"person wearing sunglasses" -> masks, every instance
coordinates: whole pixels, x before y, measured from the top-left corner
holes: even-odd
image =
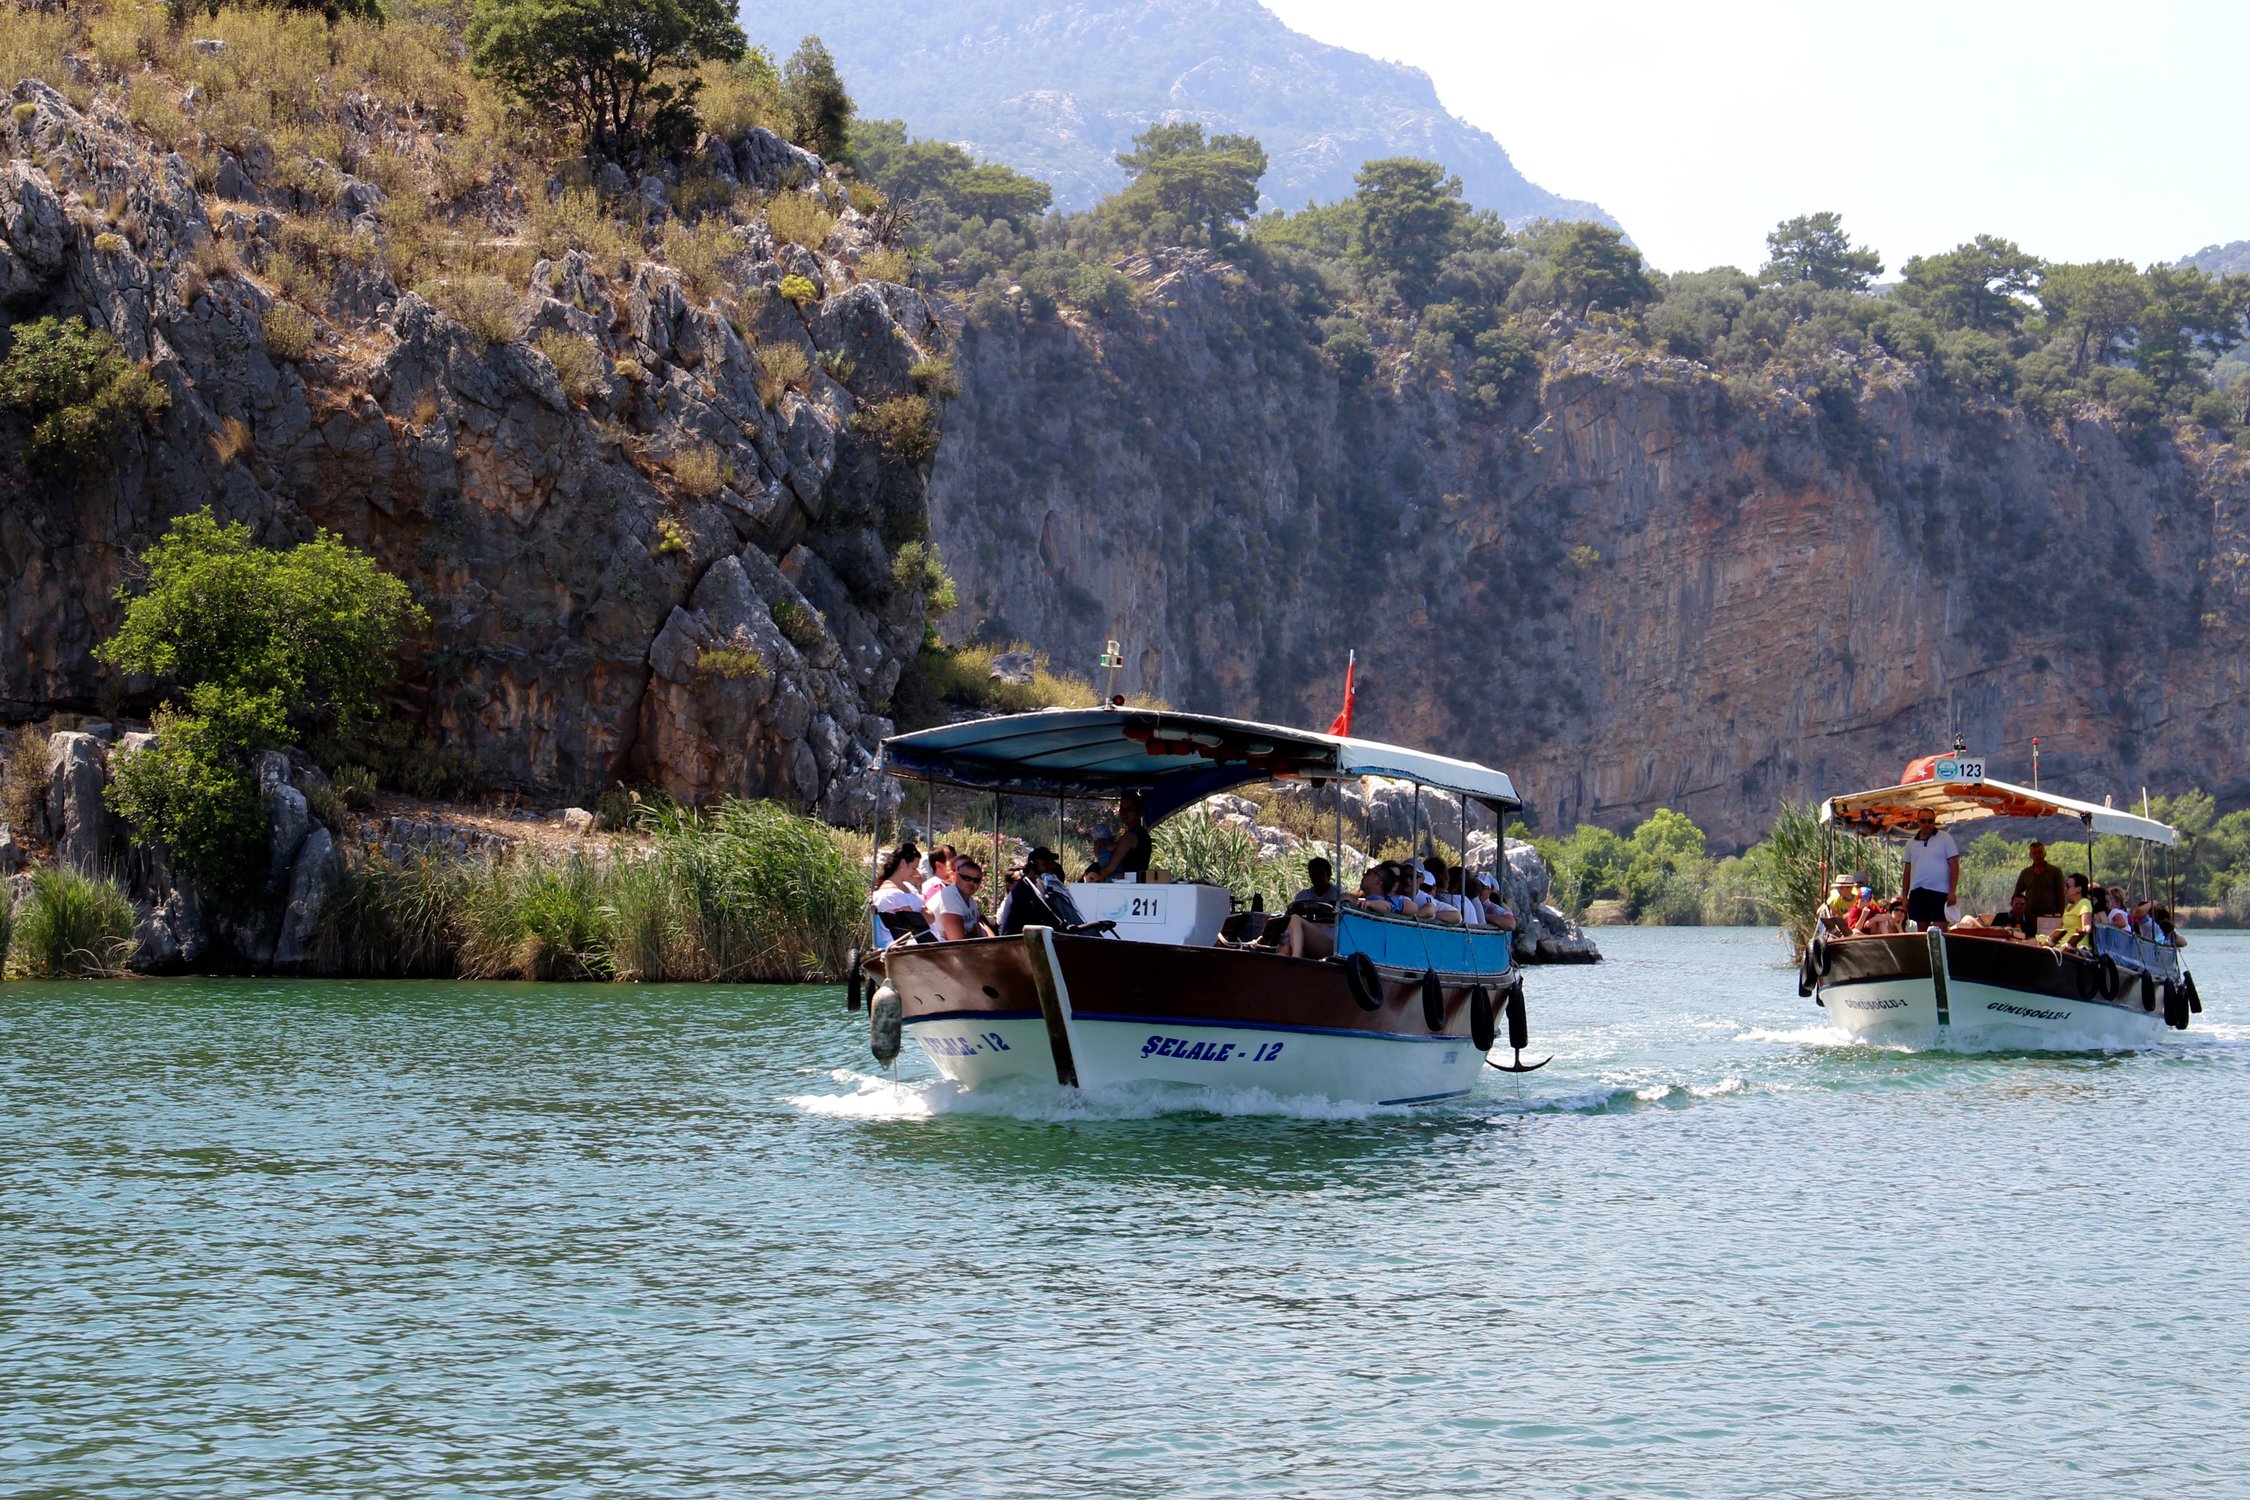
[[[928,909],[933,929],[943,941],[958,941],[973,937],[991,935],[991,928],[984,920],[977,899],[984,880],[983,867],[973,857],[962,855],[952,860],[950,881],[937,887],[929,900]]]

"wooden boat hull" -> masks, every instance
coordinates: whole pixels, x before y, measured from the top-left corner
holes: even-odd
[[[1427,1024],[1422,975],[1377,965],[1381,1004],[1364,1009],[1340,964],[1235,949],[1132,942],[1035,930],[1021,936],[891,949],[885,956],[885,977],[900,996],[905,1033],[945,1076],[972,1088],[1016,1081],[1108,1088],[1145,1083],[1261,1090],[1269,1094],[1385,1104],[1418,1103],[1459,1096],[1474,1086],[1484,1057],[1470,1035],[1471,982],[1454,975],[1442,980],[1440,1025]],[[1509,975],[1484,981],[1497,1006]]]
[[[1834,1025],[1861,1039],[1915,1047],[2050,1051],[2123,1050],[2146,1047],[2160,1040],[2170,1027],[2159,978],[2125,972],[2115,999],[2101,995],[2092,957],[2002,938],[1928,932],[1832,939],[1826,946],[1826,969],[1816,993]]]

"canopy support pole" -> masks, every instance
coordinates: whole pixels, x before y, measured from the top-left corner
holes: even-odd
[[[1001,807],[1001,793],[996,790],[994,794],[993,825],[993,868],[998,871],[1001,862],[1000,849]]]

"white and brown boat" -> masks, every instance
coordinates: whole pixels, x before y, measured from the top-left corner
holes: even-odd
[[[2202,1004],[2177,947],[2099,925],[2086,945],[2069,947],[1971,921],[1894,934],[1815,935],[1804,957],[1798,991],[1824,1007],[1834,1025],[1862,1039],[1920,1047],[1960,1047],[1977,1050],[2113,1050],[2143,1047],[2188,1024]],[[1982,760],[1957,754],[1918,760],[1904,784],[1828,799],[1818,813],[1823,827],[1877,837],[1905,837],[1925,810],[1947,829],[1985,818],[2073,819],[2087,835],[2120,835],[2152,851],[2177,846],[2177,831],[2150,818],[1988,778]]]
[[[1137,1083],[1207,1085],[1383,1104],[1423,1103],[1468,1093],[1502,1032],[1520,1067],[1527,1021],[1509,933],[1492,927],[1439,925],[1346,908],[1334,914],[1335,956],[1305,959],[1221,940],[1236,901],[1223,886],[1162,883],[1069,883],[1080,924],[951,942],[893,944],[865,962],[882,983],[869,1007],[878,1058],[884,1060],[887,1027],[896,1026],[945,1076],[973,1089],[1014,1081],[1095,1089]],[[1150,825],[1232,787],[1275,779],[1325,785],[1366,777],[1396,778],[1454,793],[1496,832],[1520,804],[1508,776],[1494,769],[1371,741],[1188,713],[1108,706],[997,717],[896,736],[884,745],[885,770],[905,781],[1048,799],[1108,799],[1138,791]]]

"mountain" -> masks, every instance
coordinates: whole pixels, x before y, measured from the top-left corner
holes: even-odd
[[[835,57],[862,115],[902,117],[914,134],[941,138],[1051,182],[1062,209],[1085,208],[1126,182],[1113,158],[1149,123],[1182,120],[1258,137],[1272,158],[1263,186],[1270,207],[1294,208],[1351,194],[1353,173],[1367,160],[1404,154],[1436,160],[1461,176],[1469,201],[1509,218],[1587,218],[1615,224],[1597,205],[1563,198],[1525,179],[1495,137],[1448,114],[1422,71],[1312,41],[1251,0],[934,0],[916,7],[893,0],[833,0],[813,15],[746,6],[741,20],[754,40],[783,58],[807,31],[817,31]]]
[[[2175,262],[2176,268],[2194,266],[2214,275],[2250,273],[2250,239],[2211,245]]]

